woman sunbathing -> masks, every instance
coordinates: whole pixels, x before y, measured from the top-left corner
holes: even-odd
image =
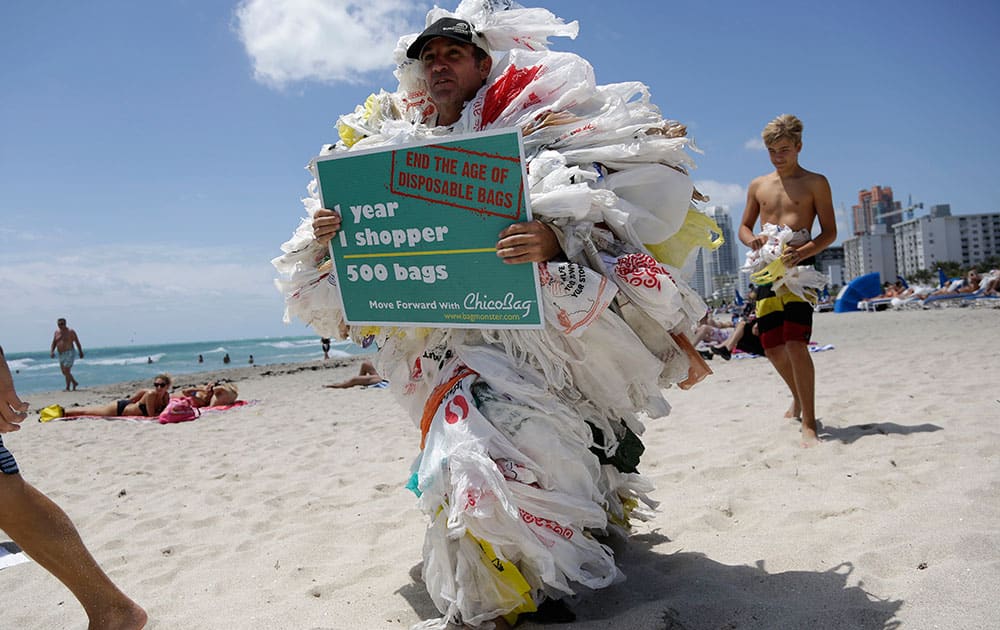
[[[210,406],[215,406],[232,405],[238,400],[238,390],[236,385],[232,383],[220,383],[217,381],[200,387],[187,388],[182,390],[182,395],[190,400],[193,406],[198,408]]]
[[[88,407],[76,407],[64,409],[65,417],[82,416],[128,416],[157,417],[166,406],[169,400],[169,389],[173,379],[167,374],[158,374],[153,381],[154,389],[140,389],[132,397],[120,399],[113,403]]]

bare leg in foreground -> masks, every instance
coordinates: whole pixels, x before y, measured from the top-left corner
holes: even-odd
[[[0,527],[31,557],[63,583],[80,602],[89,618],[88,630],[137,630],[144,627],[147,620],[146,612],[122,592],[102,570],[84,545],[75,527],[62,509],[23,479],[20,474],[0,475],[0,503],[4,508],[0,517]]]

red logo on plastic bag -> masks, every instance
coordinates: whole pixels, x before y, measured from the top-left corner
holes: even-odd
[[[543,66],[538,65],[530,68],[517,69],[512,66],[488,88],[483,106],[480,130],[496,120],[511,102],[522,93],[525,88],[533,81]],[[536,94],[530,94],[525,107],[540,102]]]
[[[464,396],[458,395],[447,402],[445,410],[445,421],[449,424],[454,424],[468,417],[469,405]]]
[[[553,520],[543,518],[530,513],[521,508],[517,508],[523,521],[527,524],[545,528],[550,530],[559,536],[567,540],[571,540],[574,534],[573,529],[569,526],[564,526]]]
[[[615,267],[616,274],[630,285],[651,288],[660,289],[661,285],[658,276],[663,274],[673,281],[669,272],[650,255],[637,253],[624,256],[619,259]]]

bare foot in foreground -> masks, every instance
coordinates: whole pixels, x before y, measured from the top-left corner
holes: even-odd
[[[93,619],[88,626],[88,630],[140,630],[145,627],[148,619],[145,610],[138,605],[130,601],[128,606],[124,608],[115,608],[100,616],[96,619]]]

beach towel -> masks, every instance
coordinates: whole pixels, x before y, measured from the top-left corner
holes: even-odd
[[[52,418],[52,420],[69,421],[81,419],[99,419],[125,421],[130,421],[139,423],[152,422],[164,424],[159,417],[129,416],[85,416],[79,416]],[[232,404],[228,405],[222,405],[199,408],[201,415],[223,412],[233,408],[258,404],[260,400],[253,400],[247,401],[239,400]],[[49,420],[40,420],[40,422],[48,422]]]
[[[0,542],[0,570],[19,564],[30,562],[30,559],[17,544],[11,541]]]

